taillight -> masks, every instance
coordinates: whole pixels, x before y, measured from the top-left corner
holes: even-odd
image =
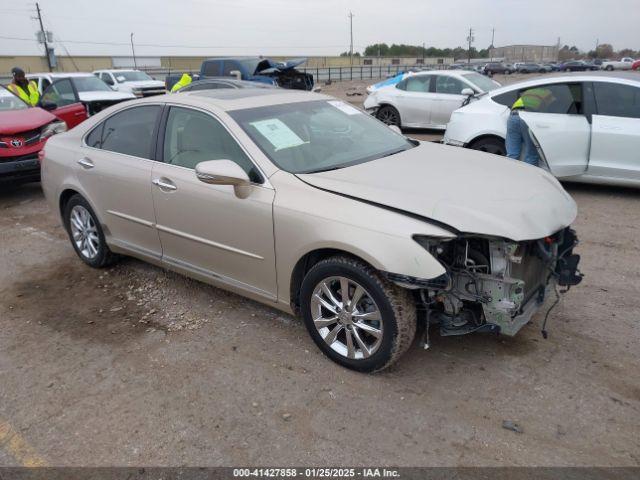
[[[37,153],[37,157],[40,164],[42,164],[44,160],[45,156],[45,152],[44,148]]]

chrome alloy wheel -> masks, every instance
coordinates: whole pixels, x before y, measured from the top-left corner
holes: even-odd
[[[99,251],[100,241],[97,228],[91,213],[87,209],[81,205],[75,205],[72,209],[70,215],[70,227],[73,239],[78,250],[84,257],[91,260],[97,256]]]
[[[314,289],[311,301],[312,318],[316,329],[324,342],[340,355],[350,359],[365,359],[374,354],[380,347],[383,337],[383,324],[380,310],[371,296],[360,284],[345,277],[328,277],[320,282]]]

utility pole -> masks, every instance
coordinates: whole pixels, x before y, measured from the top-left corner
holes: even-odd
[[[471,50],[472,44],[474,40],[473,33],[473,28],[470,28],[469,31],[469,36],[467,37],[468,45],[468,64],[472,63],[471,62]]]
[[[493,50],[495,49],[495,45],[494,41],[495,37],[495,28],[492,28],[492,39],[490,49],[490,61],[493,61]]]
[[[350,63],[352,67],[353,65],[353,20],[354,14],[350,11],[348,16],[350,21]]]
[[[133,57],[134,64],[134,68],[138,69],[137,68],[137,65],[135,52],[133,40],[134,33],[132,32],[130,35],[131,45]]]
[[[41,11],[38,3],[36,1],[37,16],[39,23],[45,49],[45,54],[47,61],[48,66],[50,73],[52,70],[51,59],[49,53],[49,49],[47,40],[47,36],[43,26],[43,23],[41,15]]]

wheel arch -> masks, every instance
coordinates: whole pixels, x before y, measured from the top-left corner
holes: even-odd
[[[379,271],[371,262],[361,256],[339,248],[318,248],[304,254],[295,264],[290,277],[290,306],[292,310],[296,315],[300,315],[300,289],[305,276],[310,269],[315,265],[321,261],[336,256],[343,256],[360,261]]]
[[[482,140],[489,139],[493,139],[498,140],[504,143],[506,142],[506,139],[500,135],[496,133],[485,133],[475,137],[467,143],[466,147],[468,148],[472,148],[472,145]]]

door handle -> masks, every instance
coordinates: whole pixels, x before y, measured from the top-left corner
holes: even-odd
[[[77,163],[85,169],[90,169],[94,168],[95,165],[93,163],[90,159],[85,157],[86,158],[79,159]]]
[[[74,113],[74,116],[82,116],[86,114],[85,110]]]
[[[157,179],[152,180],[152,183],[157,186],[161,189],[173,191],[177,190],[177,186],[167,179],[159,178]]]

